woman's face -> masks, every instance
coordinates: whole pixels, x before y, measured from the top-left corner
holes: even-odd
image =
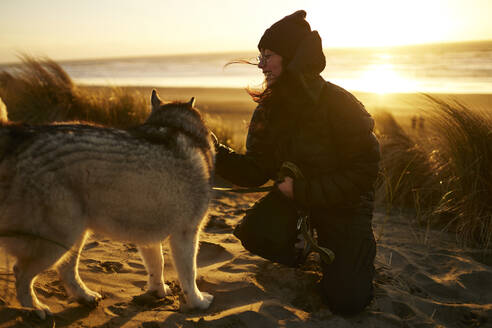
[[[267,86],[271,86],[278,78],[281,74],[283,69],[282,66],[282,57],[269,49],[262,49],[258,58],[258,66],[262,71],[264,75]]]

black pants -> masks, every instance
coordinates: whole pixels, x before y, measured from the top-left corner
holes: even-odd
[[[371,224],[372,210],[367,210],[353,214],[329,215],[325,213],[312,213],[312,223],[318,233],[318,239],[319,245],[331,249],[335,254],[335,260],[330,264],[323,266],[323,276],[322,280],[323,294],[332,312],[343,315],[353,315],[362,311],[371,301],[373,297],[374,260],[376,253],[376,245]]]

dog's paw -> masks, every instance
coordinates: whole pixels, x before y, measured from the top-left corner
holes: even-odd
[[[160,298],[164,298],[164,297],[172,294],[172,292],[170,288],[167,284],[163,283],[164,284],[159,284],[158,286],[152,287],[149,290],[149,292],[153,293],[156,297]]]
[[[213,302],[214,296],[210,294],[205,292],[201,292],[202,296],[202,302],[200,306],[200,309],[207,309],[211,304]]]
[[[91,308],[96,308],[102,298],[102,296],[98,293],[91,290],[85,290],[85,293],[80,295],[76,298],[78,303],[87,306]]]
[[[191,299],[186,306],[183,308],[186,310],[204,310],[208,308],[211,304],[214,298],[214,296],[208,293],[204,292],[200,292],[195,299],[195,300],[191,301]]]
[[[42,303],[38,302],[37,306],[36,307],[33,311],[33,312],[39,319],[44,320],[45,320],[47,316],[52,316],[52,312],[51,312],[49,307],[46,305]]]

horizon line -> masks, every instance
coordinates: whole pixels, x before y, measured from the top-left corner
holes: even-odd
[[[258,50],[226,50],[222,51],[214,51],[206,52],[202,51],[192,52],[181,52],[161,54],[124,55],[118,56],[111,55],[99,57],[74,58],[60,59],[52,59],[58,63],[69,63],[93,61],[101,61],[124,60],[147,58],[180,57],[187,56],[210,55],[249,53],[256,53]],[[431,42],[406,44],[394,45],[362,46],[340,46],[324,47],[323,50],[352,50],[375,49],[390,49],[425,46],[437,46],[441,45],[446,46],[461,44],[482,43],[492,42],[492,39],[479,39],[475,40],[455,41]],[[22,63],[22,57],[27,55],[29,57],[51,59],[48,55],[34,55],[20,52],[18,55],[19,60],[14,62],[0,62],[0,66],[5,66],[16,65]]]

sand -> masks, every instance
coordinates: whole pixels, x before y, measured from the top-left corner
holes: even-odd
[[[201,290],[214,294],[215,300],[207,311],[188,313],[180,311],[181,298],[179,285],[167,244],[164,249],[165,263],[165,279],[175,293],[161,300],[145,293],[146,271],[134,245],[113,241],[95,235],[87,242],[81,258],[80,274],[90,288],[101,293],[105,297],[94,310],[73,302],[68,298],[54,271],[49,270],[40,275],[35,284],[37,295],[54,311],[54,316],[43,322],[19,306],[15,298],[12,271],[5,268],[7,262],[4,253],[1,259],[2,287],[0,313],[0,327],[127,327],[437,327],[492,327],[492,257],[475,259],[478,252],[472,249],[458,249],[452,235],[416,227],[410,223],[410,217],[403,215],[387,217],[384,213],[375,211],[374,229],[378,243],[376,263],[375,292],[376,296],[372,304],[363,313],[350,318],[333,315],[323,303],[318,291],[320,275],[318,259],[313,255],[302,268],[289,268],[269,262],[244,250],[239,242],[231,233],[241,216],[260,194],[241,196],[220,192],[212,202],[208,222],[201,233],[198,260],[198,285]]]
[[[214,295],[214,301],[209,309],[201,312],[184,312],[180,310],[182,298],[167,242],[164,243],[165,277],[174,294],[161,299],[146,293],[146,271],[134,245],[110,240],[94,234],[87,242],[81,257],[80,275],[89,287],[103,295],[103,300],[93,309],[80,305],[68,298],[53,269],[40,274],[35,284],[38,297],[52,309],[54,316],[42,322],[27,310],[20,307],[15,297],[14,283],[12,270],[13,260],[0,250],[0,327],[256,327],[492,327],[492,253],[458,247],[453,234],[432,230],[415,225],[412,212],[387,215],[384,208],[377,208],[374,214],[374,230],[378,245],[376,261],[375,299],[365,311],[353,317],[342,317],[331,313],[318,293],[320,280],[319,261],[316,256],[311,256],[302,268],[289,268],[269,262],[246,251],[231,233],[245,212],[262,194],[238,194],[218,192],[212,202],[206,224],[200,236],[200,248],[198,256],[198,285],[200,289]],[[230,90],[229,100],[221,102],[209,95],[221,94],[221,90],[191,89],[161,89],[160,94],[185,100],[190,96],[196,96],[200,108],[200,95],[210,111],[236,104],[238,117],[249,116],[254,107],[241,94],[242,90]],[[383,102],[384,107],[410,109],[402,97]],[[469,98],[479,103],[490,104],[490,95]],[[382,96],[366,95],[366,103],[372,98],[376,102]],[[371,103],[370,108],[378,106]]]

